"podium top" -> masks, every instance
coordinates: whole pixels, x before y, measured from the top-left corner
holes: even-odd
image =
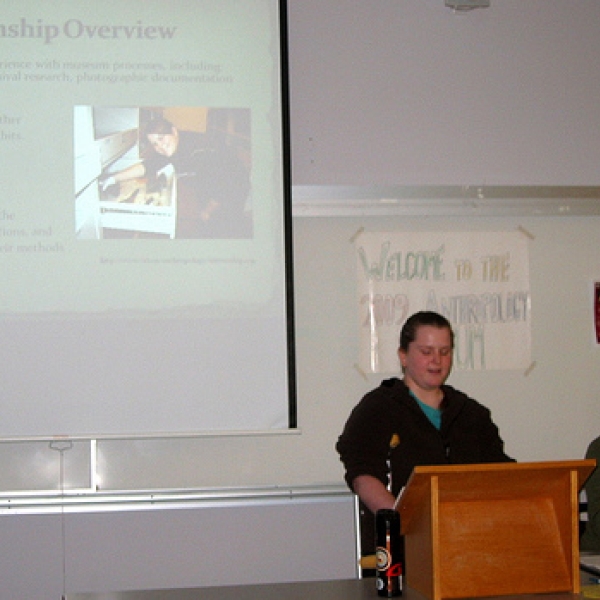
[[[416,466],[397,506],[403,517],[410,515],[423,499],[423,495],[429,492],[432,479],[436,479],[436,487],[440,501],[493,500],[553,495],[574,477],[577,490],[581,488],[596,466],[595,459],[559,461],[493,463],[461,465]]]

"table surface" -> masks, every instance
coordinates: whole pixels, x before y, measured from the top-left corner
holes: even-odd
[[[68,594],[65,600],[192,600],[196,599],[207,600],[273,600],[277,599],[296,600],[317,600],[322,597],[331,600],[373,600],[378,598],[374,579],[344,580],[244,585],[193,588],[103,593]]]
[[[379,598],[375,588],[375,581],[372,577],[364,579],[267,584],[196,588],[192,589],[177,589],[99,593],[68,594],[65,600],[280,600],[375,600]],[[581,596],[568,593],[551,593],[542,595],[543,600],[572,600],[581,598]],[[413,590],[406,588],[402,596],[403,600],[425,600],[424,596]],[[504,596],[508,600],[525,599],[532,600],[533,595],[521,596]],[[495,597],[494,600],[499,600],[503,597]]]

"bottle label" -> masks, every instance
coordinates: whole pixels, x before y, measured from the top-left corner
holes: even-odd
[[[380,571],[384,571],[388,569],[391,563],[391,556],[389,551],[385,548],[380,546],[376,548],[376,568]]]

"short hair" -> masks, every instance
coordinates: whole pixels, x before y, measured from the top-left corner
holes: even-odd
[[[162,117],[155,117],[146,122],[143,126],[143,133],[145,137],[151,134],[157,134],[168,135],[173,133],[174,126],[171,122],[166,119]]]
[[[454,348],[454,333],[450,322],[442,315],[433,311],[420,311],[410,316],[403,325],[400,336],[399,348],[407,352],[409,344],[415,340],[417,334],[417,330],[422,326],[431,326],[443,329],[449,329],[452,348]]]

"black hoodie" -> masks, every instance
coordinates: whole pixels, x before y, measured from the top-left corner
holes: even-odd
[[[504,453],[504,444],[487,408],[468,396],[450,386],[442,386],[443,394],[441,427],[439,431],[429,420],[410,393],[405,383],[395,377],[382,382],[379,387],[365,395],[350,415],[336,446],[346,470],[345,480],[351,489],[353,480],[360,475],[372,475],[387,485],[391,476],[391,491],[395,496],[406,483],[414,467],[420,465],[465,464],[508,462],[514,460]]]

